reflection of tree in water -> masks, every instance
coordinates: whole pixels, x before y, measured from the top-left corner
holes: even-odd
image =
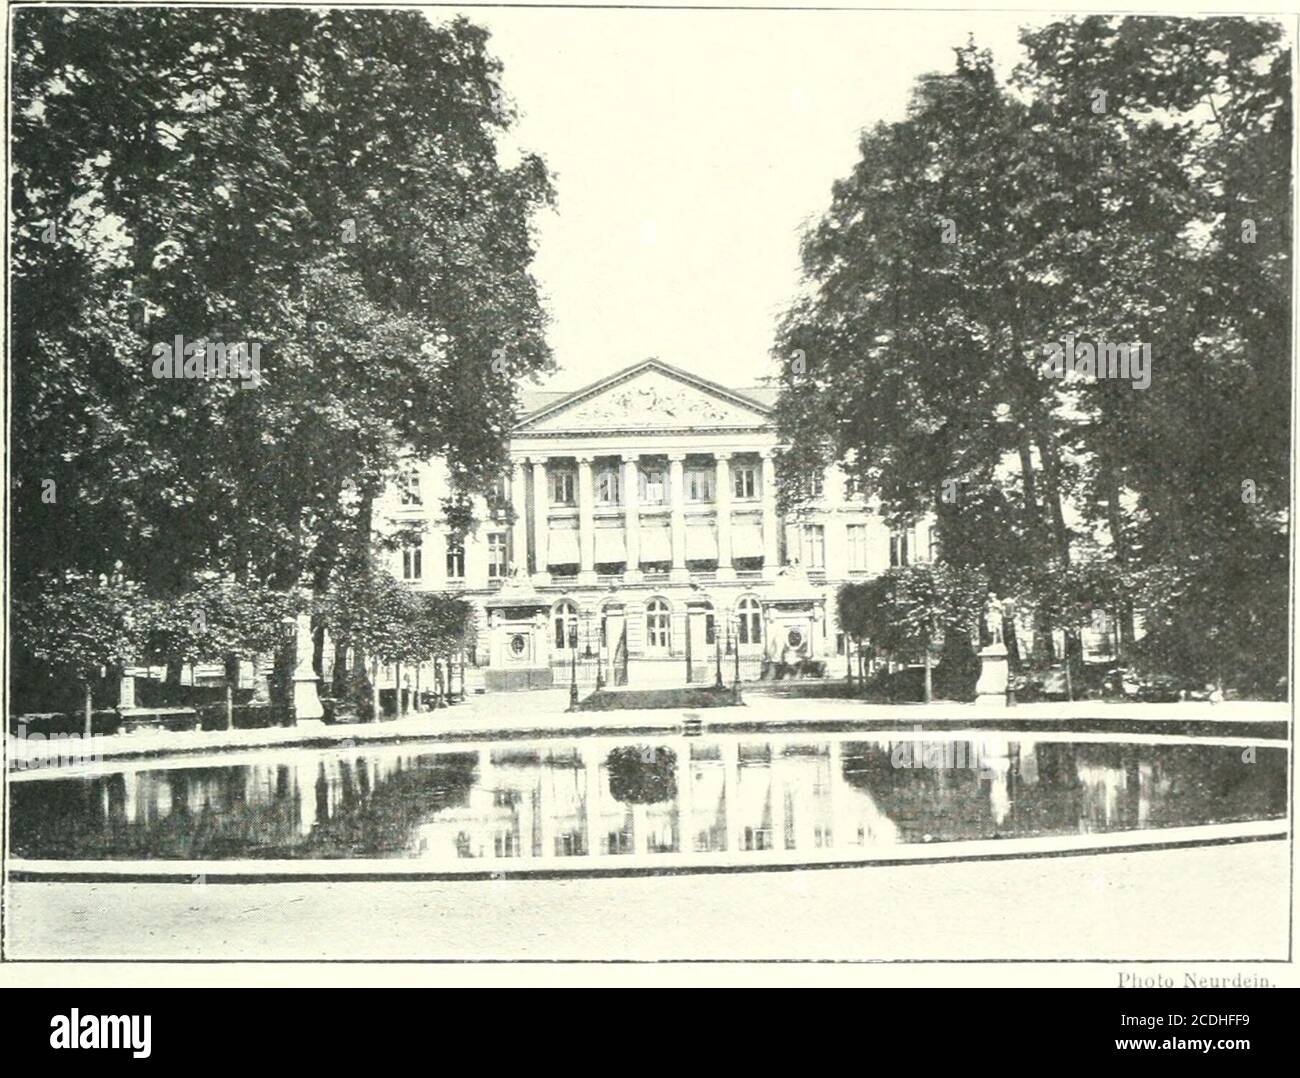
[[[340,802],[333,815],[319,822],[305,839],[284,853],[268,853],[264,856],[314,857],[384,856],[403,853],[410,847],[413,831],[443,808],[467,805],[477,766],[477,754],[417,758],[415,766],[394,771],[371,789],[364,768],[353,778],[349,770],[343,769]],[[317,792],[318,808],[324,805],[323,795]]]
[[[1255,748],[1253,763],[1243,760],[1244,747],[1212,747],[1189,745],[1135,747],[1150,776],[1150,826],[1174,826],[1204,822],[1226,822],[1284,817],[1287,805],[1285,750],[1278,748]]]
[[[629,804],[657,804],[675,799],[677,795],[676,771],[677,759],[675,752],[666,747],[624,746],[612,750],[606,759],[611,794],[618,801]]]
[[[22,845],[43,857],[196,859],[222,855],[223,848],[256,857],[258,844],[296,833],[296,815],[290,767],[276,767],[272,782],[254,792],[270,794],[246,800],[247,767],[140,772],[129,786],[123,773],[88,779],[73,779],[16,784],[11,790],[15,835],[23,835]],[[126,798],[131,797],[136,819],[129,819]]]
[[[844,746],[843,778],[850,786],[861,790],[871,797],[883,815],[898,826],[902,840],[906,842],[923,841],[927,835],[938,841],[993,837],[1000,832],[993,819],[987,780],[982,780],[978,770],[970,768],[935,768],[894,766],[889,746],[870,743],[849,743]],[[913,743],[913,760],[920,764],[922,742]]]
[[[48,858],[189,859],[234,857],[273,858],[317,858],[380,855],[404,851],[414,828],[444,807],[465,804],[475,771],[476,756],[455,755],[394,761],[393,772],[373,786],[366,767],[341,761],[333,814],[326,815],[327,781],[319,760],[271,769],[239,767],[143,772],[138,775],[137,818],[129,821],[125,806],[128,788],[123,775],[14,784],[10,789],[15,854]],[[315,793],[316,821],[301,821],[294,770],[301,784],[311,783]],[[152,807],[159,798],[171,807],[165,815]]]
[[[72,859],[317,858],[396,855],[408,849],[415,829],[445,808],[467,805],[478,762],[474,754],[329,759],[332,787],[320,756],[292,764],[164,770],[84,778],[24,780],[10,785],[11,845],[17,856]],[[1026,836],[1167,827],[1283,817],[1287,807],[1285,749],[1258,748],[1253,763],[1242,761],[1243,748],[1190,744],[1010,743],[1009,767],[991,780],[975,768],[894,767],[886,745],[845,743],[842,781],[867,794],[907,841]],[[659,804],[677,797],[676,754],[666,747],[628,746],[615,749],[607,758],[610,794],[625,804]],[[512,762],[521,769],[542,767],[536,754]],[[990,782],[1003,784],[994,803]]]
[[[1036,836],[1183,826],[1282,817],[1287,809],[1285,756],[1281,749],[1257,749],[1255,764],[1242,762],[1242,749],[1219,746],[1068,743],[1047,742],[1022,746],[1011,742],[1008,774],[990,779],[975,768],[895,767],[888,747],[868,743],[845,745],[844,781],[870,795],[882,813],[899,826],[905,841],[922,840],[927,833],[935,840]],[[992,810],[990,782],[1007,782],[1008,812],[999,825]],[[1032,762],[1022,758],[1022,753],[1033,753]]]

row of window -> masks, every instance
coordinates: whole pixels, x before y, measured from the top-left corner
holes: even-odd
[[[507,537],[505,532],[492,532],[487,535],[488,559],[488,577],[492,579],[504,578],[508,571],[508,556]],[[466,575],[465,549],[463,544],[448,537],[447,541],[445,567],[446,580],[453,581],[464,580]],[[422,544],[418,540],[402,548],[402,576],[404,580],[423,580],[422,559]]]
[[[638,466],[638,502],[643,505],[664,505],[668,498],[668,470],[661,466]],[[716,469],[712,467],[687,467],[683,473],[685,501],[692,503],[713,503],[716,499]],[[595,476],[595,498],[598,505],[613,507],[623,505],[623,476],[620,467],[611,465],[597,469]],[[551,505],[572,506],[577,504],[577,473],[574,469],[552,468],[549,473],[549,499]],[[760,466],[741,464],[732,466],[732,493],[736,500],[756,500],[760,495]]]
[[[922,526],[894,532],[890,539],[890,567],[898,567],[925,560],[934,561],[937,555],[937,544],[933,529]],[[824,525],[811,524],[800,527],[798,559],[805,569],[817,571],[826,569]],[[868,534],[866,524],[850,524],[846,526],[847,540],[847,567],[851,572],[866,571],[868,567]],[[488,579],[504,578],[508,572],[507,533],[499,531],[487,533]],[[465,579],[465,550],[462,544],[449,539],[446,551],[446,578],[453,581]],[[423,579],[421,545],[417,543],[404,548],[402,554],[402,576],[407,580]]]
[[[669,652],[672,647],[671,611],[666,600],[656,597],[647,601],[644,608],[644,637],[647,650]],[[556,650],[578,647],[579,641],[579,613],[577,605],[571,601],[566,600],[558,604],[553,614],[553,637]],[[762,626],[761,605],[753,597],[743,597],[737,605],[737,634],[740,644],[760,644],[762,640]],[[705,615],[705,644],[711,647],[717,642],[715,615],[709,610]],[[606,616],[602,613],[599,626],[599,639],[602,647],[608,646]]]
[[[716,469],[712,466],[687,466],[684,470],[685,498],[690,503],[713,503],[716,499]],[[663,505],[667,499],[667,469],[661,466],[638,466],[638,495],[642,505]],[[596,504],[607,506],[622,505],[623,473],[617,465],[599,467],[595,476]],[[572,506],[577,504],[577,474],[574,468],[549,468],[549,496],[551,505]],[[757,500],[761,493],[761,465],[732,463],[731,468],[733,498],[739,500]],[[404,506],[421,506],[423,501],[419,472],[412,470],[399,479],[400,502]],[[809,495],[820,499],[825,488],[822,475],[812,475],[809,480]],[[845,477],[845,498],[856,498],[861,494],[855,477]],[[496,496],[499,501],[506,501],[506,482],[504,478],[498,481]]]
[[[654,465],[638,468],[638,498],[642,505],[666,505],[668,494],[667,469]],[[685,498],[690,503],[713,503],[716,499],[716,470],[711,467],[687,467],[684,472]],[[548,494],[550,505],[573,506],[577,504],[577,470],[552,467],[549,472]],[[623,482],[621,469],[616,466],[598,468],[595,477],[596,504],[604,506],[618,506],[623,504],[622,494]],[[756,500],[760,493],[760,466],[740,464],[732,466],[733,495],[738,500]],[[400,501],[403,506],[418,506],[423,504],[419,473],[412,471],[403,477],[399,485]]]

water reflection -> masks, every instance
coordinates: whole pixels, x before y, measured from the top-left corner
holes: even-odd
[[[856,739],[667,739],[643,743],[574,742],[529,746],[502,744],[473,751],[382,748],[343,752],[284,751],[272,762],[238,766],[129,770],[89,778],[39,779],[11,783],[11,845],[16,856],[59,859],[414,858],[433,866],[485,861],[688,853],[839,852],[850,858],[893,844],[1121,831],[1284,817],[1286,811],[1286,750],[1257,748],[1253,764],[1242,761],[1242,749],[1204,745],[1064,743],[998,739],[926,742]]]

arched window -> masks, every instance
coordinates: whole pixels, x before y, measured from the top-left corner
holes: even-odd
[[[666,601],[660,598],[653,598],[646,605],[646,643],[648,649],[668,651],[670,645],[670,618],[669,607]]]
[[[556,607],[553,615],[554,635],[554,642],[556,650],[565,650],[571,647],[577,639],[578,625],[578,610],[575,603],[566,600],[559,603]]]
[[[762,625],[761,606],[757,599],[746,597],[741,599],[738,605],[738,627],[739,643],[744,644],[758,644],[762,642]]]
[[[596,475],[596,498],[597,504],[608,506],[616,506],[621,504],[619,471],[617,466],[608,466],[600,469]]]

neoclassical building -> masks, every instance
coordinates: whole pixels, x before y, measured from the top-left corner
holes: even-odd
[[[794,521],[777,513],[771,389],[726,387],[652,358],[573,392],[526,394],[525,413],[509,439],[511,470],[500,493],[510,513],[478,505],[479,527],[463,539],[449,533],[438,516],[444,476],[439,461],[421,464],[380,502],[376,519],[394,526],[423,523],[423,535],[393,555],[392,572],[415,588],[461,592],[477,609],[477,635],[467,674],[471,688],[515,690],[578,682],[638,686],[713,683],[720,665],[725,680],[756,678],[781,663],[842,674],[846,646],[836,624],[835,593],[841,583],[932,555],[928,523],[894,535],[832,467],[813,487],[820,494]]]

